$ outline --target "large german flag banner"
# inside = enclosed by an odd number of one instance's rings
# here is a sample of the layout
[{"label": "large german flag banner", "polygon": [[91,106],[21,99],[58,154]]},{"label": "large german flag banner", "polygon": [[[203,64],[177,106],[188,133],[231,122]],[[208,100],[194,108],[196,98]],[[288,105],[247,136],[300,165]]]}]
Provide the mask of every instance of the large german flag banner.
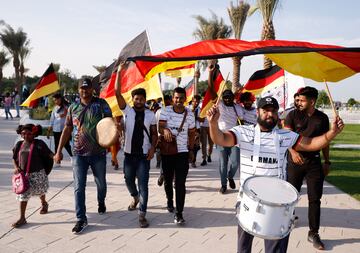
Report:
[{"label": "large german flag banner", "polygon": [[[216,100],[215,98],[213,101],[212,96],[209,90],[207,90],[204,97],[202,104],[200,115],[200,118],[202,118],[206,117],[206,114],[209,109],[215,104]],[[215,76],[213,78],[214,82],[214,88],[217,94],[217,96],[221,96],[220,92],[223,90],[223,86],[226,85],[225,81],[219,69],[215,72]]]},{"label": "large german flag banner", "polygon": [[[120,63],[130,57],[138,55],[149,55],[151,54],[148,37],[146,31],[144,31],[128,43],[121,51],[117,60],[108,67],[99,77],[99,82],[103,84],[103,87],[100,93],[100,97],[104,98],[108,103],[114,116],[120,116],[122,113],[117,103],[115,92],[115,84],[118,67]],[[163,96],[160,85],[159,80],[157,75],[146,81],[134,62],[129,62],[121,71],[121,92],[125,100],[128,104],[132,105],[131,90],[139,88],[144,88],[146,91],[147,99],[155,99]]]},{"label": "large german flag banner", "polygon": [[248,81],[244,86],[242,92],[250,92],[254,94],[254,95],[258,95],[267,90],[270,90],[284,84],[285,82],[284,70],[279,67],[276,65],[268,69],[261,70],[257,71],[250,77]]},{"label": "large german flag banner", "polygon": [[153,56],[145,56],[133,57],[129,59],[135,61],[143,76],[148,79],[160,72],[166,71],[168,69],[186,66],[198,60],[217,59],[238,56],[244,57],[252,55],[263,54],[267,56],[283,69],[293,74],[321,82],[325,80],[331,82],[337,82],[360,72],[360,47],[348,48],[331,45],[316,44],[307,42],[289,41],[276,40],[256,41],[252,42],[232,39],[209,40],[199,42],[161,54]]},{"label": "large german flag banner", "polygon": [[172,69],[166,70],[164,74],[167,76],[175,78],[181,77],[185,77],[194,76],[195,72],[195,64],[191,64],[183,67],[180,67]]},{"label": "large german flag banner", "polygon": [[59,90],[60,88],[56,74],[52,62],[40,79],[35,88],[35,89],[29,96],[21,105],[21,106],[34,108],[38,105],[38,102],[39,98],[46,96]]}]

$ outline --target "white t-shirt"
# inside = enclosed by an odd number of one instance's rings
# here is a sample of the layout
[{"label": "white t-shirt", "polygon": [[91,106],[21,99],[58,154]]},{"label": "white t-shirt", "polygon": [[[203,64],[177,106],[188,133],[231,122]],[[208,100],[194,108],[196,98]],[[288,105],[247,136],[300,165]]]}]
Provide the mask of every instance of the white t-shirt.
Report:
[{"label": "white t-shirt", "polygon": [[[134,129],[136,112],[133,108],[127,105],[126,106],[124,110],[122,110],[122,111],[124,115],[125,137],[125,141],[124,152],[130,154],[131,154],[131,142]],[[156,120],[155,115],[151,110],[147,109],[145,109],[144,114],[144,125],[148,131],[151,139],[151,133],[150,128],[151,124],[156,126]],[[144,154],[147,154],[149,149],[151,148],[151,146],[149,138],[145,131],[146,130],[143,130],[144,138],[142,149]]]},{"label": "white t-shirt", "polygon": [[[286,168],[287,159],[286,158],[288,148],[292,147],[299,140],[299,134],[289,130],[276,128],[273,132],[260,132],[260,145],[258,162],[254,172],[253,164],[255,129],[255,125],[249,125],[247,126],[243,125],[235,127],[229,130],[236,135],[236,142],[240,148],[240,185],[242,185],[246,179],[252,176],[257,175],[276,177],[279,175],[279,170],[278,166],[283,169]],[[275,145],[275,134],[277,134],[279,142],[279,164]]]},{"label": "white t-shirt", "polygon": [[240,105],[236,104],[232,106],[226,106],[222,100],[220,100],[219,105],[218,103],[220,114],[220,116],[218,122],[219,129],[222,131],[226,131],[236,126],[238,117],[243,118],[243,113]]},{"label": "white t-shirt", "polygon": [[243,116],[244,125],[256,125],[257,123],[257,121],[256,108],[253,107],[249,110],[245,109],[242,105],[241,107]]},{"label": "white t-shirt", "polygon": [[167,121],[166,128],[170,129],[171,133],[175,136],[176,136],[177,146],[178,152],[188,152],[188,130],[191,129],[195,128],[195,119],[194,115],[191,111],[191,110],[185,107],[185,110],[187,110],[187,115],[185,121],[181,130],[179,130],[179,128],[183,119],[184,115],[185,112],[181,113],[178,113],[173,110],[173,106],[168,106],[166,107],[161,109],[160,117],[160,121]]}]

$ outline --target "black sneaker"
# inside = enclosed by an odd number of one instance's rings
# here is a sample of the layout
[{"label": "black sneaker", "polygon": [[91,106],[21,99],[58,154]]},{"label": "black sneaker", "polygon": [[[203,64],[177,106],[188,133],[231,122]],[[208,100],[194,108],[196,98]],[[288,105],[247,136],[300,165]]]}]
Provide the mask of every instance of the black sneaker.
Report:
[{"label": "black sneaker", "polygon": [[227,189],[225,186],[222,186],[219,190],[220,195],[221,194],[225,194],[225,193]]},{"label": "black sneaker", "polygon": [[80,234],[87,226],[88,225],[87,221],[77,221],[75,225],[72,230],[72,233],[76,234]]},{"label": "black sneaker", "polygon": [[322,242],[318,233],[309,232],[308,235],[308,241],[312,243],[314,248],[315,248],[319,250],[324,250],[325,248],[323,242]]},{"label": "black sneaker", "polygon": [[207,162],[211,163],[212,161],[211,156],[208,156],[207,158]]},{"label": "black sneaker", "polygon": [[179,225],[183,225],[185,222],[184,218],[183,218],[182,214],[176,214],[174,217],[174,223]]},{"label": "black sneaker", "polygon": [[173,203],[172,201],[168,201],[167,206],[167,210],[169,213],[173,213],[174,212],[174,208]]},{"label": "black sneaker", "polygon": [[232,178],[228,178],[230,188],[233,189],[237,188],[236,187],[236,185],[233,179]]},{"label": "black sneaker", "polygon": [[106,212],[106,208],[105,203],[99,203],[98,206],[98,213],[101,215],[105,213]]},{"label": "black sneaker", "polygon": [[157,181],[158,186],[160,186],[160,188],[163,184],[164,180],[164,176],[162,175],[160,175]]},{"label": "black sneaker", "polygon": [[200,166],[204,166],[208,164],[207,163],[206,159],[203,159],[202,164],[201,162]]}]

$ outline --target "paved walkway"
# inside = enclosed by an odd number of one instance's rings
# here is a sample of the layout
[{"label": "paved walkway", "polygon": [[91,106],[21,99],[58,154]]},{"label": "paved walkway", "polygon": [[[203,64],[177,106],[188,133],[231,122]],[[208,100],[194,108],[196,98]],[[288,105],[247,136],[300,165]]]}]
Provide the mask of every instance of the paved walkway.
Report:
[{"label": "paved walkway", "polygon": [[[18,218],[18,204],[15,199],[15,195],[11,191],[11,177],[12,171],[11,148],[16,137],[15,131],[18,121],[0,119],[0,201],[1,205],[0,214],[0,252],[101,252],[236,252],[236,220],[234,214],[234,204],[236,200],[237,191],[233,190],[224,195],[218,194],[219,181],[217,160],[218,154],[216,150],[213,156],[213,161],[209,166],[190,169],[187,184],[187,192],[184,217],[187,221],[185,227],[179,227],[173,224],[173,216],[166,211],[165,206],[166,202],[164,190],[156,185],[156,180],[160,170],[152,168],[149,186],[149,208],[147,216],[151,227],[144,229],[137,228],[137,213],[127,211],[130,198],[125,185],[122,170],[114,171],[109,165],[107,177],[108,182],[107,213],[103,215],[97,215],[96,188],[90,173],[87,188],[87,208],[89,227],[80,235],[74,235],[70,232],[75,222],[74,211],[74,202],[72,184],[72,170],[68,157],[66,157],[61,168],[54,169],[50,176],[50,189],[47,195],[49,202],[49,213],[45,215],[39,215],[40,200],[36,198],[30,199],[27,211],[27,225],[20,229],[11,229],[10,224]],[[322,220],[321,235],[329,252],[359,252],[360,246],[360,203],[331,185],[327,183],[324,188],[325,193],[322,202]],[[297,226],[291,234],[288,252],[318,252],[306,241],[307,229],[307,197],[303,194],[296,210],[300,220]],[[253,252],[264,252],[262,240],[255,239],[253,245]]]}]

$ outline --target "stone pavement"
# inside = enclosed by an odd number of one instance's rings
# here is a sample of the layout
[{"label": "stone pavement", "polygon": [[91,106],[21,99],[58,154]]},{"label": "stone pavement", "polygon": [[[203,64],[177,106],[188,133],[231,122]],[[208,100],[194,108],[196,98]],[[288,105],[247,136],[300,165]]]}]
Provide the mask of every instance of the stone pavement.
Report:
[{"label": "stone pavement", "polygon": [[[16,137],[15,129],[19,120],[5,120],[0,117],[0,252],[108,252],[236,252],[236,221],[234,213],[234,205],[238,191],[232,190],[223,195],[218,194],[219,181],[218,168],[218,151],[214,152],[212,163],[205,167],[191,168],[188,176],[186,201],[184,213],[186,224],[182,228],[173,224],[173,215],[168,213],[165,208],[166,201],[163,188],[157,186],[156,181],[160,171],[152,166],[149,187],[148,217],[150,228],[140,229],[137,223],[137,213],[127,211],[127,207],[131,200],[125,185],[122,170],[114,171],[109,165],[107,169],[108,191],[106,203],[108,212],[102,216],[97,214],[96,188],[90,171],[87,186],[87,210],[89,226],[80,236],[70,233],[75,221],[72,175],[69,158],[65,157],[62,167],[54,169],[49,178],[51,187],[47,195],[49,203],[49,214],[39,215],[40,201],[37,197],[29,201],[27,212],[27,225],[19,229],[11,229],[10,224],[18,218],[19,213],[18,204],[11,190],[11,177],[12,171],[11,148]],[[326,250],[330,252],[360,252],[360,203],[331,185],[326,183],[322,203],[322,225],[320,233],[326,245]],[[296,211],[300,219],[290,238],[288,252],[317,252],[306,239],[307,231],[307,197],[303,194]],[[264,252],[262,239],[254,239],[253,252]]]}]

